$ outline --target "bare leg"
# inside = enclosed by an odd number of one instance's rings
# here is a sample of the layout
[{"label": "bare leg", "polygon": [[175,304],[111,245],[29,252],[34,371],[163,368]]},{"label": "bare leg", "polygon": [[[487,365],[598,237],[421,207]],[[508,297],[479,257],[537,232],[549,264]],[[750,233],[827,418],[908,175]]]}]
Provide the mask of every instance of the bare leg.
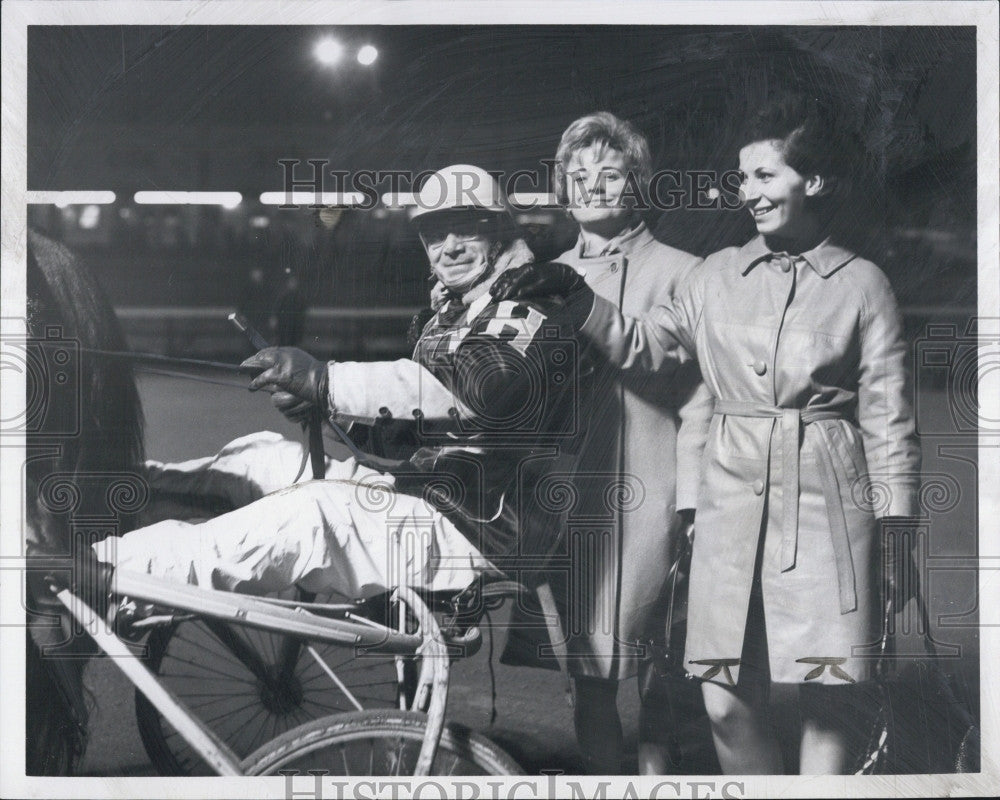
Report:
[{"label": "bare leg", "polygon": [[672,773],[671,763],[667,747],[662,738],[671,732],[665,730],[665,710],[662,706],[652,707],[647,701],[640,704],[639,725],[638,762],[638,771],[640,775],[660,775]]},{"label": "bare leg", "polygon": [[623,735],[621,722],[616,703],[618,685],[616,681],[592,678],[576,677],[574,681],[575,694],[574,720],[577,742],[583,756],[586,770],[590,774],[620,774],[623,754]]},{"label": "bare leg", "polygon": [[680,765],[677,761],[679,749],[674,728],[678,723],[675,701],[685,688],[679,685],[680,680],[670,676],[658,676],[651,660],[640,662],[638,683],[640,702],[638,733],[638,772],[642,775],[659,775],[676,773]]},{"label": "bare leg", "polygon": [[782,757],[778,740],[766,714],[766,690],[764,686],[749,684],[730,688],[705,681],[702,688],[718,758],[724,774],[782,774],[784,770]]},{"label": "bare leg", "polygon": [[804,775],[836,775],[849,774],[854,737],[852,732],[866,727],[857,723],[865,718],[860,687],[844,686],[801,685],[799,689],[799,708],[802,724],[800,759],[800,773]]}]

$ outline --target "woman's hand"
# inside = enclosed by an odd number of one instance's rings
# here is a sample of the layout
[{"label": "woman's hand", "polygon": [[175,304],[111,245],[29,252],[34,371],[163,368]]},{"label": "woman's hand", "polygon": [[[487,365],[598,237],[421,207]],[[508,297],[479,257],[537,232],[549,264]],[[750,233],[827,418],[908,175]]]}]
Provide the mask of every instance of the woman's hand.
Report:
[{"label": "woman's hand", "polygon": [[907,524],[913,521],[908,517],[883,517],[880,523],[880,541],[882,564],[882,576],[884,583],[885,597],[892,600],[894,608],[898,611],[912,598],[920,593],[920,575],[912,557],[916,541],[915,530],[907,528]]},{"label": "woman's hand", "polygon": [[570,266],[556,262],[548,262],[540,264],[531,263],[502,273],[491,287],[490,291],[494,301],[532,299],[562,300],[570,313],[570,320],[575,330],[580,330],[593,309],[595,295],[582,276]]},{"label": "woman's hand", "polygon": [[503,272],[491,286],[490,292],[495,301],[512,300],[536,297],[556,298],[567,300],[573,293],[583,290],[590,291],[582,276],[570,266],[556,262],[549,262],[539,264],[531,263]]},{"label": "woman's hand", "polygon": [[695,516],[696,512],[695,509],[681,509],[677,511],[682,523],[680,533],[692,543],[694,536]]},{"label": "woman's hand", "polygon": [[676,536],[672,550],[672,559],[676,561],[687,553],[693,545],[695,534],[695,509],[679,509],[677,513],[681,521],[681,524]]}]

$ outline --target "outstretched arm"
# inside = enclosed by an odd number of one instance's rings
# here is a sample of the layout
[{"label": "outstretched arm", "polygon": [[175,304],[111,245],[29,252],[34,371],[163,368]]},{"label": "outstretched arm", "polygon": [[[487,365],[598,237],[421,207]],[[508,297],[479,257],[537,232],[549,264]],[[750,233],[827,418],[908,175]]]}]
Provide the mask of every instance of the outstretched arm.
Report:
[{"label": "outstretched arm", "polygon": [[690,305],[685,303],[681,296],[676,296],[669,304],[655,306],[638,319],[623,315],[612,302],[596,296],[590,313],[579,332],[612,364],[625,371],[671,372],[694,358],[696,351],[694,337],[696,318]]},{"label": "outstretched arm", "polygon": [[249,389],[271,391],[276,407],[292,419],[318,406],[324,415],[347,421],[371,423],[386,410],[396,419],[412,419],[417,411],[429,422],[444,421],[467,412],[460,400],[428,370],[418,363],[408,359],[386,362],[322,362],[296,347],[265,348],[242,363],[244,370],[258,372]]},{"label": "outstretched arm", "polygon": [[621,314],[613,303],[595,295],[578,273],[569,266],[557,263],[530,264],[502,275],[490,290],[495,299],[539,297],[561,298],[565,305],[567,318],[585,339],[612,364],[623,370],[652,371],[671,371],[695,357],[695,333],[701,314],[702,270],[697,270],[669,303],[656,306],[639,318],[628,317]]},{"label": "outstretched arm", "polygon": [[441,423],[468,413],[457,394],[446,386],[430,371],[411,358],[387,362],[330,362],[329,367],[330,402],[338,418],[365,423],[372,423],[384,409],[395,419],[413,419],[418,416],[431,423]]}]

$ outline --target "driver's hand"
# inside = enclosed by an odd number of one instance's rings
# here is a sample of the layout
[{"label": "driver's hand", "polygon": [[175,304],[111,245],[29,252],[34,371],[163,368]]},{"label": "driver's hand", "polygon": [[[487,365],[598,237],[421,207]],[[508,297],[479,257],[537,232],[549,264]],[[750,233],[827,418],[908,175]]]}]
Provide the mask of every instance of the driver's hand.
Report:
[{"label": "driver's hand", "polygon": [[273,393],[271,397],[272,404],[291,422],[297,424],[304,424],[308,422],[316,406],[312,403],[282,390]]},{"label": "driver's hand", "polygon": [[293,347],[272,347],[263,349],[243,362],[240,367],[245,371],[257,373],[249,385],[250,391],[265,390],[276,396],[274,403],[286,416],[293,415],[297,418],[306,407],[319,407],[325,415],[329,407],[328,390],[328,363],[314,358],[303,350]]},{"label": "driver's hand", "polygon": [[556,262],[530,263],[501,273],[491,287],[490,292],[495,301],[540,297],[558,298],[565,300],[578,291],[587,291],[585,279],[574,269],[568,265]]}]

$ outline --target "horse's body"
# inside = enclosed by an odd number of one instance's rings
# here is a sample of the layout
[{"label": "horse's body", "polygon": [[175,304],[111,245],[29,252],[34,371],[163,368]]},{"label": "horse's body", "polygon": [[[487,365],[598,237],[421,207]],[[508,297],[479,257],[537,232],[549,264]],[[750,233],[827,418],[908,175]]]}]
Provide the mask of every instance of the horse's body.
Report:
[{"label": "horse's body", "polygon": [[[111,485],[126,476],[140,474],[143,460],[142,413],[131,365],[127,360],[104,357],[93,351],[123,351],[125,343],[119,322],[93,275],[64,247],[29,230],[27,266],[27,362],[48,363],[61,340],[71,357],[68,365],[57,359],[53,370],[27,369],[27,394],[35,414],[29,414],[26,439],[25,496],[27,551],[29,555],[71,556],[80,519],[101,517],[121,534],[128,518],[108,510]],[[28,655],[26,665],[26,768],[29,775],[71,774],[85,743],[87,711],[83,693],[82,672],[93,643],[86,636],[69,637],[47,618],[29,613]],[[40,573],[28,571],[28,610],[51,614],[60,610]]]}]

